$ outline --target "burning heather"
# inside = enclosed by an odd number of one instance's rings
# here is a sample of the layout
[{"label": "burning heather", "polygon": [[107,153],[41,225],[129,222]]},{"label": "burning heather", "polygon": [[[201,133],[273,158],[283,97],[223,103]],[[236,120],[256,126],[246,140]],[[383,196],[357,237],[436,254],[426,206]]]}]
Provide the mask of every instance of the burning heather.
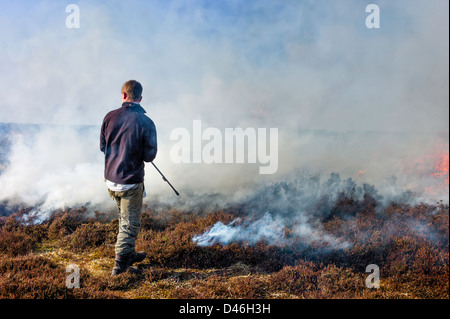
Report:
[{"label": "burning heather", "polygon": [[[287,223],[286,219],[267,214],[256,217],[243,216],[239,211],[212,211],[204,215],[187,213],[175,210],[157,211],[145,206],[142,218],[142,230],[135,249],[147,251],[147,257],[138,267],[139,272],[135,274],[123,274],[111,280],[110,269],[114,262],[114,242],[119,223],[100,212],[89,218],[86,207],[53,212],[43,223],[30,225],[22,222],[25,211],[18,211],[0,219],[0,298],[234,298],[448,298],[449,284],[448,252],[449,228],[448,204],[429,204],[409,205],[395,202],[383,207],[375,197],[350,198],[343,194],[330,201],[317,202],[317,209],[327,213],[314,224]],[[75,263],[80,270],[80,289],[67,289],[66,284],[66,266]],[[366,287],[366,266],[376,264],[381,272],[380,289]]]},{"label": "burning heather", "polygon": [[284,224],[277,220],[274,220],[269,214],[265,214],[263,217],[257,220],[247,220],[242,223],[240,218],[235,219],[226,225],[219,221],[215,224],[206,232],[201,235],[194,236],[192,240],[200,246],[210,246],[216,243],[219,243],[225,245],[235,242],[246,242],[253,244],[264,240],[271,244],[285,244],[287,240],[283,233],[284,228]]},{"label": "burning heather", "polygon": [[[2,139],[2,169],[0,180],[11,186],[2,192],[0,230],[0,298],[411,298],[448,298],[448,152],[427,152],[425,156],[410,157],[420,160],[408,160],[399,174],[378,181],[376,185],[367,180],[374,168],[371,164],[350,169],[354,174],[319,173],[307,170],[293,170],[287,176],[262,183],[250,183],[248,187],[237,187],[235,192],[204,192],[180,187],[181,196],[176,197],[167,189],[153,189],[155,194],[149,195],[142,217],[142,228],[135,249],[147,251],[147,258],[138,267],[138,274],[125,274],[111,280],[109,271],[114,263],[114,244],[118,228],[117,213],[101,200],[108,197],[100,177],[99,185],[90,184],[93,172],[102,167],[89,159],[88,152],[77,154],[85,145],[77,138],[95,136],[96,130],[90,127],[81,131],[66,129],[63,134],[73,142],[64,158],[70,165],[60,163],[61,159],[39,153],[49,139],[58,140],[52,128],[15,128],[14,134],[5,134]],[[382,275],[380,289],[368,289],[365,283],[367,265],[379,266]],[[74,264],[81,270],[80,289],[67,289],[65,267]],[[29,187],[25,173],[31,174],[38,182]],[[14,176],[24,184],[10,183]],[[167,190],[172,196],[162,196]],[[63,183],[69,179],[73,184]]]},{"label": "burning heather", "polygon": [[[75,4],[44,0],[36,1],[2,1],[0,49],[2,95],[0,121],[0,298],[299,298],[449,298],[449,0],[358,1],[142,1],[79,1]],[[122,84],[133,77],[143,85],[141,105],[156,126],[158,150],[153,165],[145,163],[145,193],[141,227],[135,249],[147,252],[146,259],[135,264],[138,271],[111,278],[119,225],[116,201],[111,199],[105,181],[105,154],[100,151],[101,127],[106,114],[122,105],[120,96],[131,101],[137,90],[121,92]],[[79,290],[67,287],[68,266],[80,270]],[[380,287],[369,287],[367,269],[380,269]],[[141,174],[123,179],[141,181]],[[168,179],[180,196],[168,186]]]},{"label": "burning heather", "polygon": [[446,151],[443,151],[438,154],[437,153],[434,169],[434,171],[430,174],[441,182],[440,188],[443,192],[448,191],[449,183],[449,158],[448,145],[447,143]]},{"label": "burning heather", "polygon": [[435,145],[427,154],[413,160],[411,160],[405,165],[407,168],[406,173],[420,177],[425,182],[423,188],[423,196],[436,199],[439,198],[448,201],[449,187],[449,146],[448,142],[443,142]]},{"label": "burning heather", "polygon": [[[235,242],[254,245],[259,242],[265,242],[269,245],[307,247],[319,242],[323,245],[317,252],[324,250],[339,250],[351,247],[351,243],[342,238],[336,237],[326,232],[323,227],[323,223],[337,217],[345,219],[353,219],[362,212],[371,211],[380,215],[385,208],[393,203],[404,204],[415,201],[413,192],[398,193],[395,197],[384,198],[373,185],[366,184],[358,185],[352,178],[342,180],[338,174],[331,174],[328,178],[324,179],[319,176],[302,177],[297,175],[289,180],[272,184],[262,188],[244,200],[231,206],[233,211],[241,213],[246,219],[238,218],[227,224],[218,222],[202,234],[193,237],[193,241],[201,246],[209,246],[219,243],[225,245]],[[426,234],[428,227],[424,224],[419,223],[412,227],[422,234]]]},{"label": "burning heather", "polygon": [[193,241],[200,246],[210,246],[216,243],[224,245],[232,243],[246,243],[253,245],[259,242],[264,242],[269,245],[282,246],[304,244],[302,245],[310,244],[316,240],[323,239],[332,249],[342,249],[347,248],[350,244],[346,242],[342,242],[330,235],[322,235],[308,224],[304,224],[294,225],[290,230],[286,227],[286,223],[278,218],[274,219],[270,214],[265,214],[260,219],[254,220],[250,218],[242,222],[240,218],[234,220],[226,225],[219,221],[203,234],[193,237]]}]

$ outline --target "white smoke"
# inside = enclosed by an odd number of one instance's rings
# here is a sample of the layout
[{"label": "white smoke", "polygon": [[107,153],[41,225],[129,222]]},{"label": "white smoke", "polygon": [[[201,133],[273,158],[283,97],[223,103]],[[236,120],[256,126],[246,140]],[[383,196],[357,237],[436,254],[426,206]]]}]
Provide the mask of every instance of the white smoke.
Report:
[{"label": "white smoke", "polygon": [[[158,131],[159,150],[155,163],[184,197],[178,199],[151,166],[146,168],[146,188],[150,205],[162,202],[186,210],[207,198],[212,206],[234,202],[253,194],[253,187],[285,179],[298,169],[307,169],[327,176],[333,172],[375,185],[380,192],[390,192],[392,198],[409,189],[423,189],[427,181],[405,170],[405,162],[428,153],[436,142],[448,142],[448,0],[378,1],[382,17],[380,30],[370,30],[365,27],[365,3],[357,0],[314,2],[309,1],[283,2],[268,0],[208,5],[171,1],[164,2],[138,1],[107,4],[80,1],[81,28],[68,30],[65,25],[65,4],[42,0],[3,5],[0,15],[0,25],[4,31],[0,36],[0,88],[2,95],[0,122],[59,124],[13,140],[6,164],[2,164],[0,201],[37,206],[42,213],[67,206],[88,204],[103,210],[114,207],[103,184],[103,157],[98,148],[100,123],[107,112],[120,106],[120,87],[126,80],[137,79],[144,87],[142,104],[155,123]],[[191,129],[193,120],[201,120],[205,127],[226,128],[279,128],[279,160],[277,173],[269,176],[259,176],[257,165],[239,164],[175,164],[170,161],[170,132],[177,127]],[[88,133],[80,133],[72,124],[93,125]],[[395,176],[397,183],[379,187],[390,176]],[[444,139],[435,138],[443,132]]]},{"label": "white smoke", "polygon": [[[258,218],[248,218],[242,222],[240,218],[234,220],[226,225],[219,221],[202,234],[193,237],[193,242],[202,247],[209,246],[219,243],[225,245],[235,242],[247,243],[253,245],[262,241],[274,246],[280,246],[298,244],[308,245],[316,241],[320,241],[326,243],[329,248],[338,249],[344,249],[350,247],[350,243],[338,239],[319,230],[317,226],[313,226],[305,221],[297,223],[290,229],[289,234],[287,234],[288,228],[287,224],[292,224],[292,220],[286,221],[283,217],[279,216],[273,217],[270,213],[266,213]],[[303,216],[300,212],[297,216]]]},{"label": "white smoke", "polygon": [[226,225],[221,222],[218,222],[212,226],[209,230],[201,235],[193,237],[193,241],[197,243],[200,246],[209,246],[217,242],[226,245],[232,242],[244,241],[253,244],[261,240],[266,240],[271,243],[278,244],[285,244],[287,241],[283,233],[285,225],[281,220],[275,219],[269,214],[265,214],[260,218],[241,225],[233,225],[242,221],[238,218]]},{"label": "white smoke", "polygon": [[88,205],[98,209],[101,205],[104,209],[112,206],[104,200],[107,197],[98,195],[107,192],[103,180],[103,159],[98,148],[98,138],[99,134],[97,128],[81,128],[62,126],[48,126],[34,130],[15,133],[12,138],[12,144],[9,156],[7,169],[0,176],[0,181],[3,188],[0,194],[0,201],[7,201],[11,205],[19,204],[34,207],[33,215],[38,214],[40,219],[44,219],[54,210],[81,205]]}]

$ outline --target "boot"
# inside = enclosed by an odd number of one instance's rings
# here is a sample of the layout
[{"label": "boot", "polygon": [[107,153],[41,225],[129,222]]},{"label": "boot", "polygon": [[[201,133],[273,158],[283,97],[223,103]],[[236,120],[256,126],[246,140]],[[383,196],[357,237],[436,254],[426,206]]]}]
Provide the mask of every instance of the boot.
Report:
[{"label": "boot", "polygon": [[145,259],[146,255],[146,253],[142,251],[138,252],[134,251],[126,255],[116,255],[114,268],[113,268],[111,276],[115,276],[120,274],[129,270],[132,272],[136,272],[136,270],[129,268],[133,263],[139,262]]},{"label": "boot", "polygon": [[143,251],[136,252],[134,251],[130,254],[128,266],[130,266],[135,263],[140,262],[144,260],[146,256],[146,253]]},{"label": "boot", "polygon": [[112,271],[111,276],[115,276],[125,272],[128,268],[129,259],[128,256],[124,256],[116,255],[115,262],[115,266],[114,266]]}]

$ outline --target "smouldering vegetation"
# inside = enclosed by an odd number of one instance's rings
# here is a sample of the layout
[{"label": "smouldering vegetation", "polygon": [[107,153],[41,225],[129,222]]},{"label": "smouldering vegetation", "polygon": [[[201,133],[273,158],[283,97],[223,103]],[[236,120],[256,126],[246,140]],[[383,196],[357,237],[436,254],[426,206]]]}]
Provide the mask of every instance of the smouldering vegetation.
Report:
[{"label": "smouldering vegetation", "polygon": [[[290,298],[449,298],[449,227],[448,204],[438,203],[434,205],[421,204],[415,206],[393,203],[386,207],[375,209],[375,205],[355,205],[354,200],[342,199],[335,203],[332,215],[320,221],[323,232],[351,243],[346,249],[326,249],[327,242],[314,241],[307,246],[298,244],[275,246],[263,241],[253,245],[243,242],[226,245],[216,244],[203,248],[193,242],[192,237],[202,233],[219,221],[229,223],[237,216],[232,212],[212,212],[202,215],[173,211],[156,212],[146,206],[142,218],[142,228],[137,244],[137,250],[146,250],[148,258],[138,265],[140,272],[136,274],[127,273],[111,278],[110,273],[114,263],[114,246],[118,223],[97,212],[89,219],[86,207],[55,211],[45,223],[33,225],[23,223],[24,209],[0,218],[0,298]],[[77,264],[80,270],[80,288],[66,288],[66,267],[70,264]],[[380,288],[367,288],[365,282],[368,275],[365,270],[370,263],[380,267]],[[359,211],[348,214],[348,210],[359,206]]]}]

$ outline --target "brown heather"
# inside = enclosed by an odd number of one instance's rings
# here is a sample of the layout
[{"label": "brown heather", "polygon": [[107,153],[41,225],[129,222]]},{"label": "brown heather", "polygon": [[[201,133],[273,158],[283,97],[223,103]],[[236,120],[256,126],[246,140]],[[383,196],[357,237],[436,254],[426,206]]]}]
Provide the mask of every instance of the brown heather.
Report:
[{"label": "brown heather", "polygon": [[[256,244],[234,243],[226,246],[218,244],[208,247],[199,247],[192,240],[193,236],[202,233],[217,222],[230,223],[236,216],[231,212],[211,212],[205,215],[184,214],[175,210],[157,213],[146,207],[143,213],[142,229],[137,242],[137,250],[146,250],[148,258],[138,266],[140,272],[136,274],[126,273],[111,279],[110,272],[114,263],[114,244],[117,231],[117,220],[108,220],[103,213],[95,212],[95,217],[90,217],[85,207],[54,212],[46,222],[36,225],[27,225],[23,220],[24,211],[19,211],[7,217],[0,217],[0,298],[256,298],[449,298],[449,225],[448,206],[441,203],[434,205],[421,204],[414,206],[393,203],[381,210],[368,199],[358,202],[344,197],[337,201],[331,215],[321,221],[323,232],[352,244],[348,248],[336,250],[326,249],[325,243],[315,242],[311,246],[297,245],[274,246],[262,241]],[[365,270],[370,263],[380,267],[380,289],[368,289],[364,283],[368,275]],[[80,289],[66,287],[66,268],[71,263],[80,267]]]}]

